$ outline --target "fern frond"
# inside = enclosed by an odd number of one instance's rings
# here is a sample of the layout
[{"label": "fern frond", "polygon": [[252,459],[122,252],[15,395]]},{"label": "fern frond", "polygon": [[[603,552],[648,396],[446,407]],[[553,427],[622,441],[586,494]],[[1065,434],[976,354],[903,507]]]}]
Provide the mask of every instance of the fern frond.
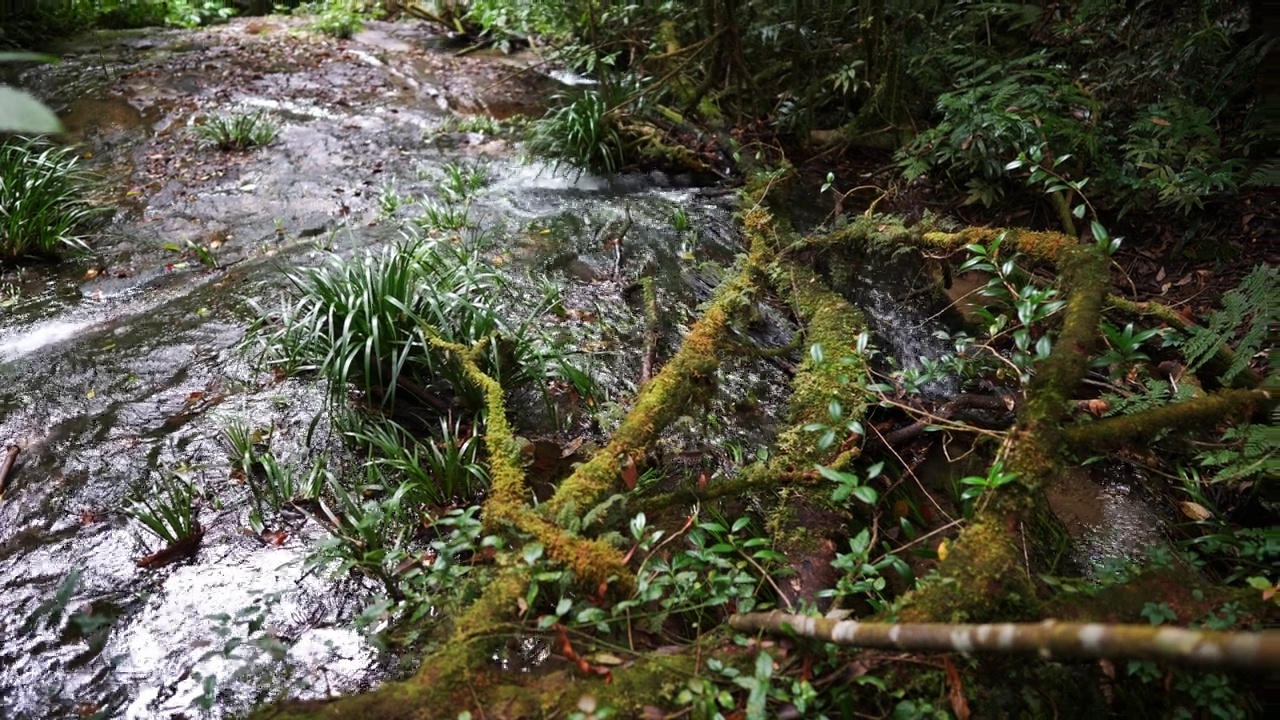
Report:
[{"label": "fern frond", "polygon": [[1207,468],[1216,468],[1211,482],[1225,482],[1245,479],[1265,472],[1274,472],[1276,463],[1277,431],[1275,426],[1254,424],[1241,427],[1232,427],[1223,432],[1222,441],[1231,444],[1227,447],[1200,453],[1197,458],[1200,465]]},{"label": "fern frond", "polygon": [[1280,269],[1259,264],[1246,276],[1238,287],[1224,295],[1221,309],[1208,317],[1204,325],[1191,328],[1182,350],[1189,370],[1195,372],[1213,357],[1220,347],[1234,345],[1235,358],[1218,380],[1225,384],[1247,368],[1251,358],[1261,350],[1272,325],[1280,320],[1280,302],[1276,299],[1280,276]]}]

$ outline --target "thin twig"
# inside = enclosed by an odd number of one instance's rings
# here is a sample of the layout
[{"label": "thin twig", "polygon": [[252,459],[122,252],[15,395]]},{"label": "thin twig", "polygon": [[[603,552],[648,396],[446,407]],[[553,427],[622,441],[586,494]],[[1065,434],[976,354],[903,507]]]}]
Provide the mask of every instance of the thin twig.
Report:
[{"label": "thin twig", "polygon": [[906,472],[915,482],[921,491],[938,512],[949,521],[954,522],[954,518],[944,511],[941,507],[927,490],[919,478],[892,445],[887,442],[882,434],[873,424],[869,423],[866,425],[871,428],[878,436],[882,442],[898,460],[903,466]]}]

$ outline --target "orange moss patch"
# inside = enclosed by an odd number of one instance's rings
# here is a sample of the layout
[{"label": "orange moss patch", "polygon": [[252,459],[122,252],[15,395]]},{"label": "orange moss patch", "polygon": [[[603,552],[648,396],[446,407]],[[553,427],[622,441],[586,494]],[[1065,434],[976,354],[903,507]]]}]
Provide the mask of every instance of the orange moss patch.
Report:
[{"label": "orange moss patch", "polygon": [[1055,232],[1040,232],[1021,229],[981,228],[971,227],[955,233],[933,231],[924,233],[920,238],[924,245],[944,250],[957,250],[969,244],[979,244],[988,245],[999,237],[1004,236],[1002,248],[1011,248],[1028,256],[1034,260],[1049,263],[1057,263],[1068,248],[1080,246],[1078,240],[1066,234]]}]

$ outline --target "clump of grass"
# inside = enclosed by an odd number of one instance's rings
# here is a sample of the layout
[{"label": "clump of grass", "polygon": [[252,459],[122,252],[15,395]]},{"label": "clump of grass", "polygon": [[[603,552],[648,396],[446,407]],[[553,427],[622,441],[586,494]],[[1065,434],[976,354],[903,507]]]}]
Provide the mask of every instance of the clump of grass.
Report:
[{"label": "clump of grass", "polygon": [[600,93],[587,91],[566,103],[550,110],[532,125],[529,142],[530,152],[550,158],[557,165],[566,164],[595,173],[613,173],[621,167],[623,160],[623,142],[606,101]]},{"label": "clump of grass", "polygon": [[450,201],[438,202],[430,198],[425,198],[418,204],[422,212],[412,220],[414,224],[427,231],[451,232],[463,230],[470,226],[470,209],[468,204],[456,204]]},{"label": "clump of grass", "polygon": [[269,113],[260,110],[248,113],[215,113],[207,116],[204,123],[195,127],[194,132],[203,147],[215,147],[224,151],[242,151],[267,145],[274,141],[279,131],[279,126]]},{"label": "clump of grass", "polygon": [[440,184],[440,190],[444,196],[454,201],[463,201],[473,196],[486,186],[489,181],[488,173],[485,167],[477,163],[451,162],[442,165],[443,178]]},{"label": "clump of grass", "polygon": [[89,249],[80,232],[95,213],[84,197],[89,175],[78,166],[78,156],[71,148],[55,146],[43,139],[17,137],[0,144],[0,264],[25,259],[55,259],[67,251],[83,252]]},{"label": "clump of grass", "polygon": [[442,133],[454,132],[496,136],[502,133],[505,126],[504,122],[488,115],[472,115],[453,118],[440,127],[437,132]]},{"label": "clump of grass", "polygon": [[173,471],[165,471],[149,491],[131,502],[125,508],[126,515],[140,522],[146,530],[166,543],[167,547],[174,548],[188,543],[202,534],[202,529],[197,519],[198,509],[195,502],[198,494],[195,484]]},{"label": "clump of grass", "polygon": [[400,493],[412,501],[440,507],[455,502],[468,503],[476,498],[480,489],[488,486],[488,476],[480,462],[480,442],[474,426],[467,426],[460,421],[442,417],[439,421],[439,432],[423,441],[415,437],[400,425],[386,419],[354,423],[344,434],[355,446],[366,448],[370,453],[370,466],[400,480]]},{"label": "clump of grass", "polygon": [[502,313],[513,299],[513,288],[484,259],[476,239],[424,238],[348,258],[333,256],[321,267],[293,272],[287,276],[297,292],[279,311],[256,322],[254,336],[263,346],[266,362],[288,373],[311,370],[328,379],[334,398],[345,400],[352,386],[363,393],[367,401],[390,409],[405,392],[419,405],[441,404],[440,397],[458,396],[474,409],[482,406],[482,398],[465,376],[457,360],[431,343],[432,336],[469,346],[487,338],[499,338],[486,344],[485,370],[506,384],[545,376],[544,348],[529,331],[529,322],[510,322]]}]

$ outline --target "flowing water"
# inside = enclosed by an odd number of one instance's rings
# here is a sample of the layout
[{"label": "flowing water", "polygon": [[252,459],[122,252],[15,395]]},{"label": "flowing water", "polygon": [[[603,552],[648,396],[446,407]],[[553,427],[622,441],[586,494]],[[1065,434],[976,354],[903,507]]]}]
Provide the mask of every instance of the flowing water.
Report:
[{"label": "flowing water", "polygon": [[[572,337],[609,398],[599,415],[599,438],[609,431],[638,386],[644,318],[634,281],[654,277],[665,332],[658,351],[668,357],[720,276],[741,250],[725,203],[704,197],[688,178],[649,175],[604,179],[524,163],[501,136],[442,130],[457,111],[533,111],[554,81],[544,78],[512,90],[513,59],[459,59],[423,50],[432,40],[419,25],[376,24],[348,44],[299,38],[294,20],[248,20],[197,33],[170,31],[97,35],[68,47],[62,65],[29,70],[22,79],[63,113],[70,138],[86,147],[86,161],[106,180],[97,195],[117,210],[95,239],[95,257],[8,274],[0,288],[0,441],[23,449],[0,506],[0,718],[99,717],[168,718],[213,695],[217,713],[239,713],[281,691],[315,697],[367,688],[395,670],[353,627],[374,588],[356,578],[332,576],[304,562],[326,531],[300,517],[269,543],[246,529],[251,493],[232,476],[222,432],[232,420],[272,427],[273,450],[286,459],[304,461],[325,393],[317,384],[262,374],[240,350],[252,298],[267,303],[283,288],[282,269],[315,265],[328,255],[395,243],[414,208],[387,202],[435,196],[446,162],[481,168],[488,181],[471,205],[471,216],[492,235],[492,260],[527,282],[559,286],[564,314],[541,319],[549,329]],[[721,377],[722,402],[704,417],[681,418],[663,444],[669,459],[697,459],[735,447],[749,455],[769,438],[786,397],[787,363],[728,360]],[[159,546],[122,509],[168,472],[199,486],[204,540],[192,559],[151,570],[135,562]],[[259,152],[231,156],[196,148],[188,128],[202,113],[230,107],[269,109],[283,124],[277,141]],[[935,320],[873,292],[864,304],[904,358],[938,351],[929,338]],[[782,346],[791,335],[785,313],[763,306],[760,342]],[[227,644],[252,630],[279,643],[289,662],[274,665],[265,651]],[[629,222],[624,241],[614,247],[600,241]]]}]

